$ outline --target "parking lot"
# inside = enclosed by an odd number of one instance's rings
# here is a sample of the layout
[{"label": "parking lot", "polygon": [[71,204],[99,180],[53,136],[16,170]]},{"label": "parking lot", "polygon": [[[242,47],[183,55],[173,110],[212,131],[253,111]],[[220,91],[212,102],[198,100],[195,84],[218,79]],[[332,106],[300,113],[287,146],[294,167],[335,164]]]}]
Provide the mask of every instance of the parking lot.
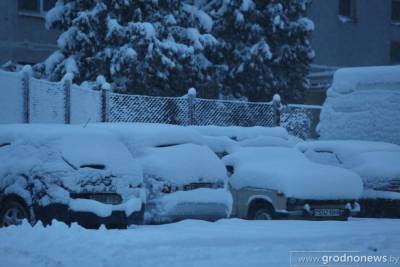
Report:
[{"label": "parking lot", "polygon": [[[183,221],[178,223],[154,226],[134,226],[127,230],[87,230],[75,225],[70,228],[59,222],[46,229],[39,225],[32,228],[29,224],[0,229],[0,266],[139,266],[290,266],[315,266],[315,263],[306,263],[307,259],[297,257],[296,251],[324,251],[336,255],[342,255],[346,252],[366,256],[386,256],[393,261],[382,262],[360,263],[355,266],[400,266],[398,261],[400,254],[400,221],[387,219],[351,219],[347,222],[328,221],[324,222],[300,221],[248,221],[236,219],[221,220],[214,223],[192,220]],[[321,261],[318,266],[348,266],[344,264],[340,265],[330,262],[331,265]]]}]

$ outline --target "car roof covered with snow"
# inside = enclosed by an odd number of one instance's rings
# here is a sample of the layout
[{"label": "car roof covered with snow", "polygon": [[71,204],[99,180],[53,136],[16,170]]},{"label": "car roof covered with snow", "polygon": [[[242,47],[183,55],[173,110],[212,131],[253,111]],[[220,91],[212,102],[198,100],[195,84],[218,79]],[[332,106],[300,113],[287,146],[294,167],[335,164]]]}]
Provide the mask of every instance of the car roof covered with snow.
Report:
[{"label": "car roof covered with snow", "polygon": [[224,165],[212,151],[207,146],[192,144],[183,144],[174,146],[164,147],[148,148],[140,159],[145,174],[154,178],[160,178],[169,182],[175,185],[186,185],[192,183],[205,182],[203,183],[225,182],[227,178],[226,170]]},{"label": "car roof covered with snow", "polygon": [[297,144],[297,147],[310,158],[314,158],[318,160],[312,153],[325,152],[330,152],[335,154],[341,166],[356,172],[366,181],[370,180],[379,179],[400,178],[400,146],[391,143],[367,141],[347,140],[331,140],[329,141],[308,141]]},{"label": "car roof covered with snow", "polygon": [[360,178],[357,174],[341,168],[314,163],[309,160],[299,151],[295,148],[279,147],[248,147],[238,149],[233,153],[223,158],[225,165],[234,167],[233,175],[230,178],[230,182],[233,187],[237,189],[248,187],[263,188],[275,190],[283,193],[288,197],[304,199],[330,200],[341,199],[357,199],[361,195],[363,186]]},{"label": "car roof covered with snow", "polygon": [[266,127],[258,126],[252,127],[226,126],[191,126],[190,128],[195,130],[205,136],[225,136],[237,141],[242,141],[246,139],[255,138],[261,136],[267,136],[276,137],[288,140],[289,136],[288,132],[284,128],[280,127]]},{"label": "car roof covered with snow", "polygon": [[136,146],[153,147],[174,145],[190,143],[197,144],[204,144],[202,137],[199,133],[187,127],[175,125],[152,123],[99,123],[89,125],[90,128],[99,128],[113,131],[122,137],[125,142],[129,142],[131,145]]}]

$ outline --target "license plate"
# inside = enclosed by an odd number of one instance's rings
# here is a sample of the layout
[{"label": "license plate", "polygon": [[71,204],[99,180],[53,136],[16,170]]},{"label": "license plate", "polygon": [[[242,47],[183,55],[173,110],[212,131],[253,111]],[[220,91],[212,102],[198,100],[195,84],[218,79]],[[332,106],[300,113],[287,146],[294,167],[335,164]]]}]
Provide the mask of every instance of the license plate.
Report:
[{"label": "license plate", "polygon": [[314,209],[314,215],[317,217],[337,217],[342,215],[343,214],[343,210],[339,209]]}]

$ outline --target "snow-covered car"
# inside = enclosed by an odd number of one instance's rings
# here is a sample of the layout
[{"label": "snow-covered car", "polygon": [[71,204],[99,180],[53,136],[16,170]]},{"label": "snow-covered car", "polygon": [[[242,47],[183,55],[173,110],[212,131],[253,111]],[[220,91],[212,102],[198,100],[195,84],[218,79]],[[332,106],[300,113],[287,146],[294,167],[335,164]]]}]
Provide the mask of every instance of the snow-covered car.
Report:
[{"label": "snow-covered car", "polygon": [[230,175],[229,181],[234,202],[233,203],[232,217],[237,217],[247,219],[258,219],[299,218],[344,220],[349,216],[358,212],[360,207],[356,201],[362,193],[362,181],[358,175],[345,169],[313,163],[295,148],[274,146],[275,147],[248,147],[238,148],[232,153],[222,158]]},{"label": "snow-covered car", "polygon": [[227,127],[221,126],[191,126],[191,128],[202,134],[205,144],[221,158],[233,152],[237,147],[273,146],[293,147],[296,141],[294,137],[289,135],[285,128],[279,127],[263,127],[259,126],[253,127],[245,127],[231,126]]},{"label": "snow-covered car", "polygon": [[190,219],[215,220],[228,217],[231,211],[232,203],[232,197],[227,186],[227,176],[224,164],[204,143],[203,137],[197,132],[185,127],[172,125],[158,124],[122,123],[124,124],[104,124],[95,126],[115,130],[132,147],[140,151],[138,157],[142,167],[148,196],[146,206],[145,219],[146,223],[162,223]]},{"label": "snow-covered car", "polygon": [[46,226],[54,219],[70,224],[76,222],[86,227],[95,228],[103,223],[108,227],[125,227],[130,224],[138,224],[143,223],[145,194],[143,187],[143,174],[140,166],[123,143],[116,136],[106,131],[84,128],[79,126],[19,125],[5,125],[0,127],[0,226],[6,226],[20,223],[22,219],[27,219],[33,224],[41,220]]},{"label": "snow-covered car", "polygon": [[365,216],[377,216],[400,217],[400,146],[393,144],[381,142],[346,140],[333,140],[331,141],[310,141],[297,144],[297,147],[310,159],[316,162],[324,164],[342,167],[352,171],[360,175],[363,180],[364,186],[364,191],[360,200],[362,209],[360,215]]}]

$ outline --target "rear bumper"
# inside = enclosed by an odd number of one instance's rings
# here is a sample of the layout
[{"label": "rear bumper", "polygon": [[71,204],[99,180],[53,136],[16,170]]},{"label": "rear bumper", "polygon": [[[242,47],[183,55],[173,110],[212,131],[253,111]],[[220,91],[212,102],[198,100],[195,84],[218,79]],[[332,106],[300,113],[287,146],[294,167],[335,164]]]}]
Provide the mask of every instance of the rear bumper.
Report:
[{"label": "rear bumper", "polygon": [[195,190],[176,192],[150,201],[146,204],[145,221],[147,223],[162,223],[173,222],[188,219],[195,219],[211,221],[229,217],[232,207],[232,197],[229,191],[224,189],[199,189]]},{"label": "rear bumper", "polygon": [[[351,216],[359,215],[360,209],[360,205],[356,202],[353,203],[350,203],[334,205],[333,204],[324,206],[325,205],[316,205],[304,204],[303,206],[299,206],[293,207],[289,210],[280,210],[276,211],[277,218],[288,219],[295,219],[318,220],[344,220]],[[318,212],[322,210],[327,212]]]},{"label": "rear bumper", "polygon": [[36,219],[42,221],[46,225],[51,224],[51,221],[55,219],[56,220],[61,221],[69,225],[72,223],[77,223],[84,227],[89,228],[97,228],[103,224],[110,228],[122,228],[126,227],[131,224],[142,224],[144,216],[144,204],[140,211],[134,212],[128,216],[126,215],[124,211],[113,211],[110,216],[105,217],[101,217],[91,212],[81,211],[78,212],[70,210],[68,206],[64,204],[55,203],[44,207],[38,206],[34,207]]},{"label": "rear bumper", "polygon": [[219,203],[181,203],[166,212],[158,212],[154,204],[150,204],[146,205],[145,223],[163,223],[174,222],[183,220],[188,219],[194,219],[210,221],[215,221],[229,216],[229,207],[223,204]]}]

